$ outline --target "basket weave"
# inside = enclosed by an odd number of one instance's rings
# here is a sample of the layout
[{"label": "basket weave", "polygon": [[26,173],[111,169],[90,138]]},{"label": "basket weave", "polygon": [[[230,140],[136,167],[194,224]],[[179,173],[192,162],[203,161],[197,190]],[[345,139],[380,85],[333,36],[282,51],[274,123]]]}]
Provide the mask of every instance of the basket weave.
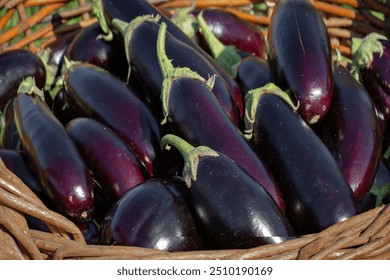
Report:
[{"label": "basket weave", "polygon": [[[334,225],[319,233],[304,236],[277,244],[263,246],[251,249],[233,250],[198,251],[171,253],[157,250],[133,247],[117,246],[88,245],[78,227],[62,215],[48,209],[30,189],[15,175],[6,168],[0,159],[0,259],[390,259],[390,209],[389,205],[379,207]],[[79,8],[72,10],[58,10],[70,1],[60,0],[0,0],[0,8],[8,10],[0,20],[0,31],[5,26],[10,16],[15,12],[19,13],[21,20],[18,25],[0,34],[0,52],[5,50],[26,47],[35,52],[72,30],[86,26],[96,21],[91,15],[92,7],[87,1],[78,0]],[[326,2],[320,1],[312,1],[318,10],[322,12],[332,40],[332,45],[346,55],[351,54],[351,40],[354,36],[359,37],[373,31],[382,32],[385,21],[379,23],[365,14],[369,9],[379,10],[390,16],[390,8],[373,0],[330,0]],[[263,27],[265,33],[275,0],[265,2],[268,8],[263,15],[259,13],[253,14],[252,3],[260,3],[256,0],[235,0],[231,1],[219,0],[199,0],[195,2],[198,7],[223,6],[242,17]],[[29,229],[24,213],[45,222],[51,232],[50,233]],[[191,1],[153,1],[156,5],[168,12],[175,8],[191,5]],[[26,7],[39,4],[41,8],[38,12],[29,18],[22,16]],[[66,24],[72,17],[82,17],[78,24]],[[17,41],[12,40],[15,36],[24,31],[24,37]],[[37,24],[41,24],[40,29],[32,30]]]}]

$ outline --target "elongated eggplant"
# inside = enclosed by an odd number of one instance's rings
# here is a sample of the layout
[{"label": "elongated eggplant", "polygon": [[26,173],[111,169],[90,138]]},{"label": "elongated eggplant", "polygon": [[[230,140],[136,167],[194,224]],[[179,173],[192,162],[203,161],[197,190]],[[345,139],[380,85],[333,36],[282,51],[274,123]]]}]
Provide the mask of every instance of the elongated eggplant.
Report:
[{"label": "elongated eggplant", "polygon": [[203,249],[203,242],[202,237],[198,234],[198,229],[190,209],[181,193],[181,189],[186,189],[185,182],[178,178],[172,177],[150,179],[126,192],[111,208],[102,224],[100,239],[100,244],[133,246],[157,249],[167,251],[187,251]]},{"label": "elongated eggplant", "polygon": [[[211,7],[193,11],[192,15],[197,16],[201,10],[202,16],[212,32],[224,45],[231,45],[236,47],[241,53],[245,53],[248,55],[254,55],[258,57],[265,58],[266,55],[265,50],[265,39],[263,34],[260,29],[253,24],[222,8]],[[203,40],[203,48],[208,49],[207,45],[203,36],[203,34],[199,29],[198,34]]]},{"label": "elongated eggplant", "polygon": [[121,79],[125,80],[127,76],[127,71],[128,67],[126,61],[126,56],[122,42],[116,39],[110,40],[106,40],[102,37],[103,32],[98,22],[81,30],[71,43],[65,55],[69,60],[88,63],[98,66],[121,78]]},{"label": "elongated eggplant", "polygon": [[105,124],[115,131],[135,152],[141,161],[145,165],[147,172],[151,177],[154,173],[154,163],[160,152],[161,127],[155,116],[146,104],[141,101],[136,92],[129,89],[123,81],[106,71],[96,66],[90,64],[82,63],[74,66],[65,73],[64,81],[66,98],[72,108],[78,116],[93,118]]},{"label": "elongated eggplant", "polygon": [[[153,107],[157,107],[161,112],[161,102],[160,97],[163,78],[159,65],[156,46],[159,28],[158,18],[147,16],[135,18],[130,24],[114,20],[113,23],[124,34],[126,53],[131,73],[130,77],[132,82],[137,83],[143,90]],[[167,32],[166,37],[166,51],[172,60],[172,62],[175,66],[188,67],[206,79],[211,76],[215,75],[215,80],[213,88],[213,93],[219,101],[227,115],[231,118],[234,123],[238,124],[240,118],[239,111],[236,100],[225,81],[219,75],[212,65],[201,55],[192,48],[178,40]]]},{"label": "elongated eggplant", "polygon": [[331,104],[333,89],[332,55],[329,36],[323,20],[320,14],[308,0],[282,0],[277,3],[272,14],[268,34],[269,51],[268,52],[268,60],[271,72],[277,85],[284,90],[290,89],[294,96],[299,100],[300,104],[298,112],[308,124],[313,124],[317,122],[325,116]]},{"label": "elongated eggplant", "polygon": [[112,25],[113,19],[118,19],[128,23],[138,17],[146,15],[160,16],[162,22],[168,25],[167,26],[168,32],[180,41],[190,46],[203,55],[213,66],[219,74],[227,83],[232,93],[236,98],[238,108],[242,114],[243,112],[243,105],[240,101],[241,93],[237,84],[233,78],[217,64],[213,58],[208,54],[188,36],[175,24],[162,12],[151,3],[145,0],[102,0],[100,6],[103,11],[104,16],[108,24],[111,25],[113,31],[118,32]]},{"label": "elongated eggplant", "polygon": [[172,146],[178,149],[183,156],[185,163],[182,175],[189,189],[188,200],[195,213],[203,232],[208,249],[228,249],[249,248],[274,243],[278,243],[295,237],[295,233],[286,217],[282,213],[272,198],[257,181],[239,166],[235,161],[223,154],[204,146],[194,147],[178,136],[171,134],[167,134],[161,140],[163,146]]},{"label": "elongated eggplant", "polygon": [[239,86],[241,91],[244,95],[250,90],[265,86],[267,84],[273,82],[271,75],[269,67],[267,61],[261,58],[254,56],[249,56],[242,59],[239,64],[237,68],[237,75],[236,80]]},{"label": "elongated eggplant", "polygon": [[66,127],[68,133],[80,152],[86,164],[93,173],[95,178],[99,183],[101,187],[105,189],[111,201],[115,201],[129,189],[144,181],[144,167],[134,152],[129,148],[127,144],[120,139],[111,129],[95,120],[88,118],[76,118],[69,122]]},{"label": "elongated eggplant", "polygon": [[352,75],[344,66],[336,65],[334,73],[334,89],[332,105],[321,125],[323,132],[322,138],[335,157],[345,178],[352,189],[357,201],[360,201],[370,189],[373,182],[382,152],[381,134],[375,106],[369,94],[366,90]]},{"label": "elongated eggplant", "polygon": [[200,145],[207,146],[230,157],[234,160],[267,190],[275,200],[279,207],[284,211],[284,202],[278,185],[270,172],[245,139],[238,128],[228,117],[225,113],[215,97],[211,93],[209,84],[189,69],[177,69],[173,67],[165,53],[163,36],[164,32],[164,24],[162,24],[158,43],[159,47],[159,59],[164,77],[162,97],[163,111],[173,133],[183,138],[192,145],[196,146]]},{"label": "elongated eggplant", "polygon": [[13,107],[14,97],[12,97],[6,104],[0,116],[0,145],[2,149],[21,150],[21,141],[17,131],[17,129],[14,116],[14,112]]},{"label": "elongated eggplant", "polygon": [[58,207],[58,211],[68,216],[75,221],[83,221],[89,219],[93,212],[94,203],[93,186],[92,179],[86,166],[75,146],[63,126],[55,117],[48,107],[37,94],[33,94],[37,91],[31,84],[32,79],[27,79],[25,83],[21,84],[18,94],[14,102],[14,111],[16,123],[19,135],[30,162],[38,177],[40,183],[53,203]]},{"label": "elongated eggplant", "polygon": [[264,87],[247,92],[246,100],[246,120],[247,128],[246,133],[253,143],[257,154],[262,155],[275,176],[279,181],[285,201],[287,216],[298,235],[318,232],[334,224],[358,214],[357,203],[352,191],[330,151],[320,139],[294,109],[295,106],[287,94],[273,84],[269,84]]},{"label": "elongated eggplant", "polygon": [[41,89],[44,87],[46,79],[46,72],[45,67],[40,58],[28,50],[12,50],[0,54],[0,111],[2,111],[8,100],[13,97],[16,96],[19,85],[24,79],[31,76],[35,78],[36,86]]}]

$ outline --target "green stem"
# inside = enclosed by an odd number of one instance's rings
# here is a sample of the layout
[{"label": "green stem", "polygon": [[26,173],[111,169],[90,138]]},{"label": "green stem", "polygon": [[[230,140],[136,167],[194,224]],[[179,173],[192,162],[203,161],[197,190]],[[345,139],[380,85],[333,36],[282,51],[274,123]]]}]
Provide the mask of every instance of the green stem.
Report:
[{"label": "green stem", "polygon": [[274,94],[281,98],[295,110],[297,110],[299,106],[299,103],[295,105],[292,99],[288,94],[272,83],[268,83],[268,84],[262,87],[248,91],[245,97],[245,115],[244,119],[245,125],[244,135],[246,139],[251,139],[253,135],[253,127],[255,120],[256,113],[260,99],[264,94]]},{"label": "green stem", "polygon": [[204,82],[211,90],[214,84],[215,76],[212,77],[207,81],[197,73],[193,71],[187,67],[174,67],[171,60],[168,57],[166,53],[165,44],[167,25],[163,22],[161,22],[159,30],[157,40],[157,55],[158,61],[163,78],[161,93],[161,97],[163,113],[164,117],[162,124],[166,123],[169,112],[169,94],[171,85],[173,81],[177,79],[186,77],[200,80]]},{"label": "green stem", "polygon": [[390,184],[386,184],[385,186],[379,187],[375,185],[372,186],[370,192],[370,193],[376,197],[376,200],[375,207],[377,207],[383,204],[383,199],[390,195]]},{"label": "green stem", "polygon": [[102,30],[104,34],[99,35],[98,38],[99,39],[101,38],[105,40],[106,41],[112,41],[113,39],[113,33],[108,24],[104,15],[103,7],[101,1],[102,0],[93,0],[93,13],[97,18],[99,22],[101,29]]},{"label": "green stem", "polygon": [[203,17],[203,12],[200,12],[197,18],[198,23],[202,31],[203,35],[212,54],[212,55],[220,66],[230,74],[234,79],[237,75],[237,68],[241,60],[241,57],[234,46],[227,46],[222,43],[214,34],[210,29]]},{"label": "green stem", "polygon": [[43,101],[45,101],[43,91],[37,87],[35,82],[35,78],[31,76],[25,78],[20,84],[18,88],[17,94],[23,94],[36,95]]},{"label": "green stem", "polygon": [[202,146],[194,147],[187,142],[183,139],[175,135],[171,134],[166,134],[161,140],[161,146],[168,150],[172,146],[176,148],[180,152],[183,157],[184,161],[184,165],[183,172],[182,176],[188,187],[190,188],[193,181],[196,181],[197,177],[198,169],[199,162],[202,157],[218,157],[219,155],[217,152],[206,146]]}]

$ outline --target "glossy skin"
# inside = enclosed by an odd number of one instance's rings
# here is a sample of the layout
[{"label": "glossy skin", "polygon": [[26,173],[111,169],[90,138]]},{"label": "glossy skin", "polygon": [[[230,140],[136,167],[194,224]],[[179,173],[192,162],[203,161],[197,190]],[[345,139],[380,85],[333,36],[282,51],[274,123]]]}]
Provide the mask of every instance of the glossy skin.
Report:
[{"label": "glossy skin", "polygon": [[242,249],[282,242],[295,237],[295,233],[286,217],[282,213],[270,195],[246,172],[232,160],[220,153],[218,157],[204,156],[199,159],[196,180],[192,181],[188,194],[189,202],[197,216],[205,237],[207,249]]},{"label": "glossy skin", "polygon": [[102,38],[98,38],[102,33],[99,23],[95,23],[81,30],[80,32],[71,43],[66,53],[66,57],[70,60],[88,63],[95,65],[107,70],[117,76],[124,80],[127,78],[128,67],[126,61],[126,56],[123,47],[123,43],[114,38],[112,41],[107,41]]},{"label": "glossy skin", "polygon": [[[134,30],[128,48],[132,72],[130,78],[141,87],[154,107],[159,107],[155,110],[161,111],[161,102],[160,97],[163,78],[159,66],[157,54],[157,38],[160,25],[157,23],[148,21],[141,24]],[[196,72],[206,79],[216,74],[215,83],[212,92],[217,98],[226,113],[234,123],[238,124],[240,116],[236,101],[225,81],[220,77],[214,67],[201,55],[192,48],[178,40],[167,32],[165,43],[166,51],[167,55],[175,67],[189,67],[192,71]]]},{"label": "glossy skin", "polygon": [[257,153],[264,156],[266,162],[279,182],[285,200],[287,216],[298,235],[318,232],[332,225],[358,214],[356,200],[337,163],[328,149],[321,140],[292,108],[277,95],[269,93],[262,95],[257,105],[253,130],[253,142]]},{"label": "glossy skin", "polygon": [[240,87],[242,94],[244,95],[250,90],[258,88],[264,86],[272,81],[270,70],[268,64],[264,59],[254,56],[249,56],[243,59],[242,59],[240,63],[237,68],[237,75],[236,80]]},{"label": "glossy skin", "polygon": [[135,154],[110,128],[92,119],[86,118],[75,118],[65,127],[72,140],[76,145],[88,167],[93,173],[95,178],[99,183],[101,187],[105,189],[112,201],[116,201],[121,196],[129,189],[144,181],[144,167]]},{"label": "glossy skin", "polygon": [[373,75],[376,80],[385,90],[390,95],[390,40],[379,40],[383,47],[383,53],[377,52],[372,53],[372,60],[368,66],[367,64],[366,70]]},{"label": "glossy skin", "polygon": [[333,88],[332,55],[328,33],[322,18],[310,2],[305,0],[282,0],[276,5],[272,15],[268,35],[269,48],[268,59],[271,72],[278,86],[285,90],[290,88],[295,97],[300,101],[299,113],[308,124],[314,124],[323,118],[329,109],[331,104]]},{"label": "glossy skin", "polygon": [[181,189],[186,189],[186,185],[182,180],[172,177],[151,179],[131,189],[122,196],[122,198],[115,203],[107,215],[105,220],[102,225],[101,234],[101,244],[110,245],[119,245],[134,246],[157,249],[167,251],[184,251],[199,250],[203,249],[203,241],[199,234],[195,221],[189,208],[184,198],[181,194]]},{"label": "glossy skin", "polygon": [[[211,7],[209,8],[202,9],[202,15],[208,26],[217,38],[225,45],[233,45],[241,52],[257,56],[265,59],[265,39],[263,34],[258,27],[228,11],[218,8]],[[194,13],[195,17],[199,12],[199,11]],[[202,33],[200,32],[200,36],[202,37]]]},{"label": "glossy skin", "polygon": [[15,117],[19,135],[21,139],[23,146],[34,169],[39,179],[41,185],[45,190],[50,199],[58,208],[60,212],[65,214],[75,221],[83,221],[89,219],[92,214],[94,206],[93,185],[88,169],[85,164],[62,124],[58,121],[44,102],[36,96],[35,97],[21,93],[17,96],[14,103]]},{"label": "glossy skin", "polygon": [[21,146],[21,142],[17,130],[15,122],[14,115],[13,104],[14,98],[12,97],[7,103],[4,108],[0,116],[1,127],[0,134],[0,142],[1,148],[6,149],[16,150],[20,150]]},{"label": "glossy skin", "polygon": [[93,118],[107,125],[117,133],[135,152],[141,161],[145,165],[147,172],[151,177],[154,173],[154,167],[153,165],[161,150],[159,143],[161,136],[160,126],[159,122],[148,107],[138,97],[135,92],[130,90],[120,79],[106,72],[101,71],[98,67],[86,64],[80,64],[75,66],[73,71],[68,71],[65,75],[66,93],[66,97],[71,107],[79,117],[88,117]]},{"label": "glossy skin", "polygon": [[[241,98],[241,93],[237,84],[233,78],[217,64],[213,58],[209,55],[177,26],[163,13],[152,4],[145,0],[102,0],[102,5],[105,17],[110,25],[114,17],[125,22],[129,22],[139,16],[147,15],[148,14],[161,16],[160,22],[165,22],[167,25],[167,31],[180,41],[188,45],[203,55],[215,68],[228,85],[236,101],[241,114],[243,114],[243,104]],[[115,33],[115,28],[112,29]]]},{"label": "glossy skin", "polygon": [[46,80],[46,70],[40,58],[28,50],[12,50],[0,54],[0,110],[2,111],[8,100],[15,96],[16,96],[19,85],[24,79],[31,76],[35,78],[35,82],[38,88],[42,89],[44,87]]},{"label": "glossy skin", "polygon": [[181,78],[173,81],[169,95],[168,119],[172,132],[186,140],[192,145],[196,146],[200,145],[207,146],[230,157],[234,160],[269,192],[283,212],[285,207],[283,199],[278,185],[269,170],[263,162],[261,158],[257,156],[250,145],[241,134],[239,130],[230,120],[219,105],[215,97],[210,95],[210,91],[204,83],[198,80],[187,78]]},{"label": "glossy skin", "polygon": [[323,127],[324,135],[323,139],[334,155],[346,180],[352,189],[357,200],[360,201],[370,189],[378,166],[382,151],[381,134],[375,107],[369,94],[363,86],[357,82],[347,69],[342,66],[336,66],[334,79],[335,81],[332,105],[321,126]]}]

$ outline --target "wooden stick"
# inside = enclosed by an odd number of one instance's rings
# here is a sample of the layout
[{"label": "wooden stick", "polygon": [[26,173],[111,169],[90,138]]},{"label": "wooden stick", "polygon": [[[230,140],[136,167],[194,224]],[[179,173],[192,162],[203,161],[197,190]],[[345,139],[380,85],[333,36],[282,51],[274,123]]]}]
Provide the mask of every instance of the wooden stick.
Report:
[{"label": "wooden stick", "polygon": [[[224,7],[231,6],[241,6],[248,5],[261,1],[241,0],[194,0],[196,8],[203,8],[213,6],[220,6]],[[174,1],[170,1],[164,2],[160,4],[156,4],[158,7],[162,9],[171,8],[188,7],[192,5],[192,0],[172,0]]]},{"label": "wooden stick", "polygon": [[0,18],[0,30],[2,30],[14,13],[15,11],[15,9],[11,9],[9,10],[8,10],[6,14]]},{"label": "wooden stick", "polygon": [[4,33],[0,36],[0,45],[11,40],[13,38],[26,30],[31,26],[39,22],[45,17],[50,14],[64,5],[64,3],[58,3],[60,4],[55,4],[48,6],[46,6],[41,9],[36,13],[30,17],[26,23],[20,23],[16,26],[10,29]]}]

